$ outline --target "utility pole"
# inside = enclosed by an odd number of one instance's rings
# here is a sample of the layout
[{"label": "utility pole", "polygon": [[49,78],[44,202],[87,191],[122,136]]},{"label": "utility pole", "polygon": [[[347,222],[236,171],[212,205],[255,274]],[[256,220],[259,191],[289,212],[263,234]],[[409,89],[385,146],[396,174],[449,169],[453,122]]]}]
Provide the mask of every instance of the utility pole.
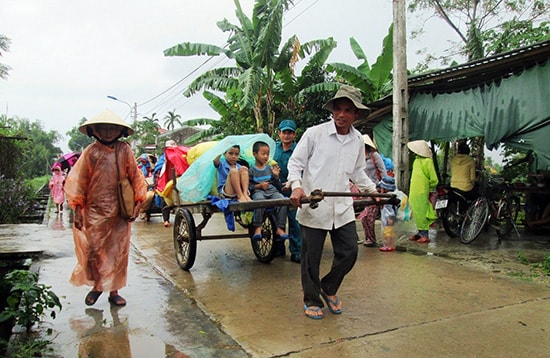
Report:
[{"label": "utility pole", "polygon": [[395,165],[395,172],[397,187],[408,193],[410,180],[409,167],[409,158],[407,144],[409,140],[408,101],[407,65],[406,54],[406,23],[405,0],[393,0],[393,24],[394,28],[393,37],[393,104],[392,108],[393,122],[392,149],[392,155]]},{"label": "utility pole", "polygon": [[137,111],[137,104],[135,101],[134,104],[132,112],[133,124],[137,122],[137,118],[138,114]]}]

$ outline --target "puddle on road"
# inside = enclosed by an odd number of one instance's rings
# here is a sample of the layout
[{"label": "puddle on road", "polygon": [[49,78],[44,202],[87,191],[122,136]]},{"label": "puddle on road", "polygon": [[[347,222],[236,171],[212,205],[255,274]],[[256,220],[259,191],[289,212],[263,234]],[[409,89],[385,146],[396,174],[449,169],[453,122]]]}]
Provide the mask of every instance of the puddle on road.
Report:
[{"label": "puddle on road", "polygon": [[85,311],[87,315],[93,319],[93,323],[90,327],[90,319],[71,320],[71,327],[82,335],[78,349],[78,356],[83,357],[105,358],[110,357],[156,357],[179,358],[190,357],[179,351],[172,346],[144,332],[137,331],[130,331],[126,322],[120,320],[117,308],[110,309],[110,313],[104,315],[103,310],[90,308]]},{"label": "puddle on road", "polygon": [[[38,247],[45,246],[52,255],[40,262],[40,281],[49,284],[59,296],[64,306],[55,319],[46,318],[43,326],[44,338],[53,341],[52,347],[56,357],[159,357],[178,358],[192,356],[222,356],[227,357],[242,356],[242,349],[213,322],[186,296],[152,269],[146,258],[132,248],[128,270],[128,283],[121,293],[128,301],[128,305],[120,308],[111,307],[105,292],[93,307],[86,307],[83,301],[88,288],[72,286],[68,281],[75,262],[71,228],[67,218],[50,217],[47,230],[34,225],[19,229],[18,236],[33,237],[41,237]],[[157,242],[163,241],[158,235],[158,224],[153,234]],[[166,229],[166,236],[172,231]],[[51,334],[45,331],[51,328]]]}]

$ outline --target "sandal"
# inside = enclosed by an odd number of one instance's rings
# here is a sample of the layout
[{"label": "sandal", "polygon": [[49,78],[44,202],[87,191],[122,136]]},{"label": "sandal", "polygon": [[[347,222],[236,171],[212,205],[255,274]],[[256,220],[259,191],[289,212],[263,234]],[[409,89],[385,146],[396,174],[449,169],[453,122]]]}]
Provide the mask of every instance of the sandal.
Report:
[{"label": "sandal", "polygon": [[102,293],[102,291],[91,290],[86,296],[85,301],[85,303],[86,305],[91,306],[95,304]]},{"label": "sandal", "polygon": [[369,239],[367,239],[363,244],[365,245],[363,246],[370,247],[376,247],[377,245],[377,243]]},{"label": "sandal", "polygon": [[384,252],[390,252],[395,251],[395,248],[384,246],[378,249],[381,251]]},{"label": "sandal", "polygon": [[[324,316],[321,308],[316,306],[314,306],[308,307],[308,306],[304,304],[304,312],[307,317],[315,320],[319,320],[323,318]],[[316,314],[310,313],[308,313],[308,311],[313,312]]]},{"label": "sandal", "polygon": [[424,236],[420,237],[417,241],[419,243],[429,243],[431,241],[428,237]]},{"label": "sandal", "polygon": [[284,241],[289,239],[291,237],[288,234],[284,233],[285,234],[278,235],[276,241],[279,242],[284,242]]},{"label": "sandal", "polygon": [[117,294],[115,295],[109,296],[109,298],[108,299],[110,303],[116,306],[125,306],[126,304],[126,300],[121,296]]},{"label": "sandal", "polygon": [[[331,313],[336,314],[340,314],[343,312],[342,308],[338,308],[340,302],[337,296],[335,300],[330,299],[326,293],[322,292],[321,291],[321,296],[325,301]],[[335,307],[337,308],[333,308],[333,306]]]}]

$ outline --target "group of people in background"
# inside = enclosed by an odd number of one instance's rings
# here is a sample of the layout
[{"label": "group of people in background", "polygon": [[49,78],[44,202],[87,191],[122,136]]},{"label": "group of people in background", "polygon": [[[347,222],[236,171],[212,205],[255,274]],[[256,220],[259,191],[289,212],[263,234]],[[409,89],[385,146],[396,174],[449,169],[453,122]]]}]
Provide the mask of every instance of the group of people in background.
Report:
[{"label": "group of people in background", "polygon": [[174,140],[167,140],[164,146],[163,153],[159,156],[158,161],[155,156],[150,156],[146,154],[142,154],[139,159],[138,169],[140,168],[145,177],[148,187],[146,199],[141,208],[139,218],[142,220],[148,220],[153,207],[161,211],[163,222],[164,227],[170,227],[170,211],[164,209],[167,205],[165,200],[157,191],[158,182],[162,172],[165,170],[167,158],[166,157],[166,152],[167,148],[173,148],[178,146]]}]

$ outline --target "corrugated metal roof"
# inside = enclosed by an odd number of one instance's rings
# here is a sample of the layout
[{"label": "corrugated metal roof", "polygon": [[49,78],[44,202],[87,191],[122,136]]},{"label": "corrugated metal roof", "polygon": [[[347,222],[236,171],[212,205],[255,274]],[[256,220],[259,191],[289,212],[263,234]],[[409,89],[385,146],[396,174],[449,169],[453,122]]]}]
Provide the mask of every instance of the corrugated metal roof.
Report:
[{"label": "corrugated metal roof", "polygon": [[[511,76],[531,67],[549,60],[550,56],[550,40],[474,61],[424,74],[411,76],[407,79],[410,95],[416,92],[425,93],[447,93],[456,92],[479,86]],[[392,111],[392,95],[367,105],[373,110],[367,119],[356,122],[354,126],[364,133],[370,133],[380,119]]]},{"label": "corrugated metal roof", "polygon": [[526,69],[550,59],[550,40],[529,46],[478,60],[425,74],[408,77],[409,90],[435,93],[459,91],[481,85],[488,82],[501,79],[521,72]]}]

